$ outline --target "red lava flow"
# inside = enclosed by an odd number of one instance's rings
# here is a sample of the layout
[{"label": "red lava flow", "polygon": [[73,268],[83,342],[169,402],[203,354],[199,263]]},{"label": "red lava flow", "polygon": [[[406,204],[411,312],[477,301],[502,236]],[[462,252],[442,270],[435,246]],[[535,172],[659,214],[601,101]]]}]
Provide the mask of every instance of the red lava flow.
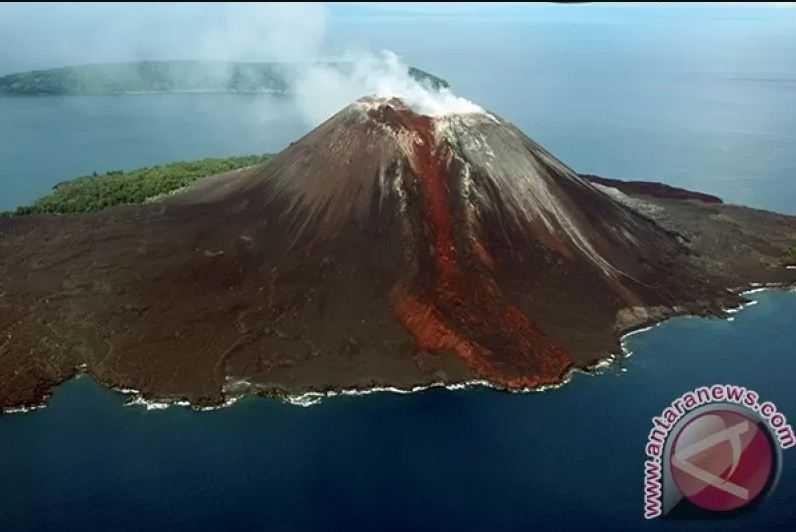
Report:
[{"label": "red lava flow", "polygon": [[[420,180],[425,220],[430,230],[434,252],[434,289],[426,297],[412,294],[411,283],[402,283],[392,291],[394,311],[405,328],[411,332],[420,351],[453,351],[470,365],[478,374],[512,389],[532,387],[558,381],[572,363],[567,354],[548,337],[518,309],[506,301],[495,281],[484,272],[462,272],[453,226],[448,179],[451,152],[446,143],[436,143],[432,117],[405,114],[397,116],[400,126],[416,133],[418,137],[413,146],[412,168]],[[498,365],[492,354],[497,349],[512,353],[510,368],[505,364]],[[481,242],[472,239],[473,253],[483,262],[488,253]]]}]

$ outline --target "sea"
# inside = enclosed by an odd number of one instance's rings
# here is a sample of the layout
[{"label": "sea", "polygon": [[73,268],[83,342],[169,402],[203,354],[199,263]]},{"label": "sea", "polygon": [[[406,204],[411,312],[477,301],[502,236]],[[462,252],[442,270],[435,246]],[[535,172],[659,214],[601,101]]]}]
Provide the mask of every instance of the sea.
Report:
[{"label": "sea", "polygon": [[[681,317],[626,339],[627,356],[594,374],[577,374],[562,388],[537,393],[511,394],[482,388],[330,398],[307,408],[264,398],[246,398],[226,409],[200,413],[184,407],[156,410],[124,405],[126,398],[83,376],[59,386],[45,409],[0,417],[0,531],[111,531],[502,530],[793,530],[796,526],[796,451],[784,450],[781,477],[768,499],[751,510],[720,519],[697,517],[644,521],[642,492],[644,449],[652,418],[681,393],[702,385],[727,382],[752,388],[796,423],[796,293],[769,289],[749,296],[759,303],[733,315],[734,321]],[[639,26],[615,21],[580,22],[575,31],[559,22],[539,21],[522,28],[512,19],[501,36],[480,33],[486,49],[469,49],[466,36],[442,46],[440,37],[429,31],[426,45],[437,51],[424,57],[408,48],[409,61],[449,79],[457,91],[511,121],[577,171],[627,179],[652,179],[716,194],[728,201],[796,215],[796,65],[792,35],[780,27],[732,17],[714,21],[718,31],[704,35],[694,23],[680,27],[670,18]],[[182,94],[93,97],[0,97],[0,211],[29,203],[59,182],[80,175],[205,157],[277,151],[312,128],[289,100],[263,95]],[[504,47],[493,62],[483,57],[502,42]]]}]

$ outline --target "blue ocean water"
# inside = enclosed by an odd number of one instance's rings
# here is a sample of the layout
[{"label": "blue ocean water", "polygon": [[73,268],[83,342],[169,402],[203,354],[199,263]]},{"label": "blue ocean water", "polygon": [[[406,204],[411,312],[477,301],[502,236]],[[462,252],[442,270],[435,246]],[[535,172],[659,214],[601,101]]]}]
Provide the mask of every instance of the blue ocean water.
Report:
[{"label": "blue ocean water", "polygon": [[[602,76],[572,83],[546,79],[537,84],[533,72],[499,71],[507,78],[486,88],[467,77],[461,91],[520,128],[577,171],[624,179],[652,179],[717,194],[729,202],[796,214],[796,158],[796,112],[796,81],[726,79],[726,75],[680,74],[667,77],[643,76],[626,85]],[[32,202],[57,183],[80,175],[206,157],[279,151],[312,128],[287,100],[268,96],[202,95],[144,95],[108,97],[0,97],[0,211]]]},{"label": "blue ocean water", "polygon": [[[678,395],[697,386],[726,381],[753,388],[796,421],[796,393],[793,388],[796,294],[768,291],[732,322],[681,318],[628,340],[634,355],[598,376],[578,375],[564,388],[538,394],[513,395],[483,390],[337,398],[306,409],[264,399],[247,399],[229,409],[201,414],[180,408],[158,411],[122,407],[123,398],[84,377],[60,386],[46,410],[0,417],[0,531],[38,531],[449,530],[793,530],[796,522],[796,451],[785,451],[780,486],[761,507],[726,520],[642,521],[643,449],[651,418]],[[396,48],[410,62],[449,79],[457,91],[510,120],[576,170],[621,178],[651,178],[720,195],[729,201],[796,214],[796,44],[792,11],[712,11],[707,7],[654,8],[641,18],[627,7],[580,7],[567,8],[572,16],[514,13],[503,18],[385,17],[352,18],[342,30],[372,48]],[[32,201],[58,182],[79,175],[201,157],[277,151],[311,128],[296,111],[277,98],[220,95],[151,95],[134,97],[0,98],[0,211]]]},{"label": "blue ocean water", "polygon": [[431,391],[405,396],[386,393],[360,397],[334,398],[307,409],[264,399],[247,399],[225,410],[197,413],[177,406],[161,412],[122,406],[123,398],[83,377],[59,387],[47,409],[32,413],[0,417],[0,520],[4,530],[81,531],[418,530],[641,530],[791,530],[796,518],[796,456],[786,450],[779,487],[762,506],[729,520],[644,522],[642,515],[642,478],[645,440],[652,416],[658,414],[674,397],[696,386],[713,383],[737,383],[755,389],[796,420],[796,396],[793,392],[795,293],[769,292],[754,295],[761,303],[737,314],[734,322],[680,317],[649,332],[629,338],[628,347],[636,353],[602,375],[577,375],[569,385],[549,392],[515,395],[485,390]]},{"label": "blue ocean water", "polygon": [[12,209],[19,205],[28,204],[48,192],[56,183],[79,176],[119,169],[127,170],[180,160],[277,152],[308,130],[295,111],[280,98],[264,95],[187,94],[171,95],[155,95],[92,97],[0,97],[0,186],[0,211]]}]

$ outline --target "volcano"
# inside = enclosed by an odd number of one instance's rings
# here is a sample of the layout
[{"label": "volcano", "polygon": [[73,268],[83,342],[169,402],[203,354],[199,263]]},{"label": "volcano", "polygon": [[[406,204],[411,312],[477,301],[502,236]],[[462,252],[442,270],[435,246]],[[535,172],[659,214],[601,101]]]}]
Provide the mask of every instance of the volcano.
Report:
[{"label": "volcano", "polygon": [[[560,383],[572,368],[586,368],[618,350],[622,332],[680,313],[722,315],[723,308],[743,302],[737,290],[751,281],[792,282],[796,273],[775,264],[796,231],[793,218],[766,213],[744,214],[746,227],[764,223],[770,239],[761,243],[734,230],[731,237],[757,252],[756,260],[735,267],[709,218],[725,205],[678,195],[638,198],[639,185],[622,192],[622,183],[581,177],[505,120],[487,112],[427,116],[398,99],[364,98],[350,105],[263,165],[208,178],[179,194],[141,206],[119,207],[91,215],[0,219],[0,340],[0,406],[40,402],[52,386],[83,370],[114,387],[138,389],[146,396],[214,405],[241,391],[276,394],[383,386],[406,387],[480,380],[508,390],[525,390]],[[664,213],[682,213],[674,222]]]}]

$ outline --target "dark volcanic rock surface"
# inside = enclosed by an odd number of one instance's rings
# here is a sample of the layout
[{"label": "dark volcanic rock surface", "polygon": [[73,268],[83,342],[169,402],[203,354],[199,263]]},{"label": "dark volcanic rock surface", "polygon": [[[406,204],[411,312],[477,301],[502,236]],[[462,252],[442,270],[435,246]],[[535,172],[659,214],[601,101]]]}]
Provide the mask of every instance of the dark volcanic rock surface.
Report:
[{"label": "dark volcanic rock surface", "polygon": [[661,199],[690,200],[697,200],[706,203],[723,203],[722,199],[712,195],[671,186],[663,183],[646,181],[628,181],[606,178],[589,174],[581,174],[581,176],[594,183],[611,187],[616,188],[627,194],[634,195],[641,195],[650,196]]},{"label": "dark volcanic rock surface", "polygon": [[0,407],[38,403],[52,387],[83,368],[108,385],[142,390],[145,396],[217,404],[232,392],[287,393],[381,385],[403,387],[483,378],[508,389],[559,383],[572,366],[585,367],[618,349],[621,331],[679,313],[715,314],[742,299],[726,290],[757,282],[792,282],[796,276],[782,262],[796,238],[795,218],[719,204],[663,197],[629,195],[612,186],[584,180],[508,123],[487,113],[430,117],[417,114],[396,100],[363,99],[342,111],[263,166],[208,178],[182,193],[157,202],[81,216],[0,218]]}]

